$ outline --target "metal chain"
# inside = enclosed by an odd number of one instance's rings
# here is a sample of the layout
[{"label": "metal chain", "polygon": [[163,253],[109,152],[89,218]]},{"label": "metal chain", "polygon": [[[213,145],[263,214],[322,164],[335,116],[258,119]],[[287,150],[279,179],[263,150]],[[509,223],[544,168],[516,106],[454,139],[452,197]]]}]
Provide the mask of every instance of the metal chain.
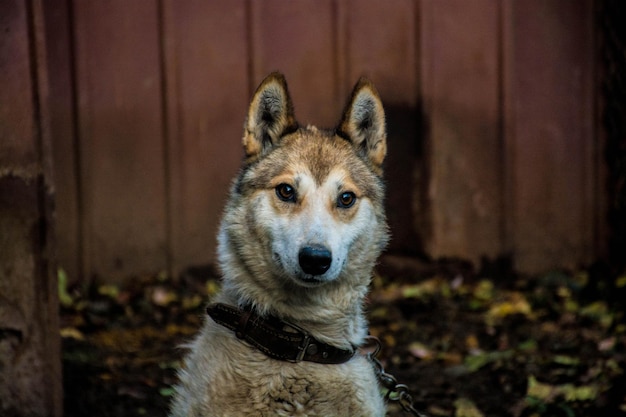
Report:
[{"label": "metal chain", "polygon": [[373,365],[378,379],[380,383],[387,391],[385,395],[385,401],[398,402],[403,410],[417,417],[427,417],[427,415],[422,413],[414,408],[412,396],[410,395],[408,386],[404,384],[399,384],[396,378],[392,375],[386,372],[381,362],[376,357],[382,348],[382,344],[378,338],[369,335],[366,339],[366,347],[374,346],[374,350],[366,353],[367,357]]}]

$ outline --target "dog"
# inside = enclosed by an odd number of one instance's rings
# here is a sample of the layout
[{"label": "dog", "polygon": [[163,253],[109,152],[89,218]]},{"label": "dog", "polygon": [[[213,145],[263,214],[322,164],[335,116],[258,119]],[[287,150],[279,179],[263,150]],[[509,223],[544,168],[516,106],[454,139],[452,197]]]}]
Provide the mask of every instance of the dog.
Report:
[{"label": "dog", "polygon": [[233,182],[218,234],[218,262],[223,276],[221,289],[207,309],[208,316],[183,361],[170,410],[170,417],[250,416],[384,416],[385,404],[373,365],[366,355],[358,352],[368,334],[364,303],[377,258],[387,245],[389,234],[383,205],[384,189],[382,165],[387,151],[385,116],[381,100],[373,84],[363,77],[356,83],[336,130],[324,130],[311,126],[302,127],[296,121],[286,81],[282,74],[276,72],[267,76],[253,95],[244,127],[243,144],[245,156],[239,173]]}]

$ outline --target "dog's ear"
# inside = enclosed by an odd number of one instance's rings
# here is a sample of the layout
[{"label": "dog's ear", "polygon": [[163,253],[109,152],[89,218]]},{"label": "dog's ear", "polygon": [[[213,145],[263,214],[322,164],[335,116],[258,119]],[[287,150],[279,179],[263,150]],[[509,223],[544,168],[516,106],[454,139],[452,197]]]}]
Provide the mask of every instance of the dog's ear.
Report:
[{"label": "dog's ear", "polygon": [[361,78],[354,87],[350,100],[345,109],[337,131],[338,135],[348,140],[356,147],[359,154],[371,162],[375,171],[380,174],[382,170],[382,164],[386,154],[386,127],[384,110],[379,96],[373,84],[365,78]]},{"label": "dog's ear", "polygon": [[243,144],[247,159],[254,159],[279,142],[281,137],[288,133],[295,131],[298,127],[294,117],[293,107],[285,78],[281,73],[275,72],[267,76],[259,86],[254,94],[249,108],[244,130]]}]

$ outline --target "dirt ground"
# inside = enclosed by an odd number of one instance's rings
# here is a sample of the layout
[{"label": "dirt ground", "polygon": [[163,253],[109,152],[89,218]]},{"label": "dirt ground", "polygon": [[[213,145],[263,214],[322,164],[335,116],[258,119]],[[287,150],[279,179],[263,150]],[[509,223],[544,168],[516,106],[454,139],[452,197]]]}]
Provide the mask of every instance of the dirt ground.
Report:
[{"label": "dirt ground", "polygon": [[[457,260],[425,262],[409,258],[385,256],[378,270],[367,305],[371,332],[385,345],[379,357],[387,372],[408,386],[416,409],[428,416],[480,417],[485,416],[626,416],[626,321],[624,317],[626,294],[626,276],[618,274],[599,264],[585,270],[566,272],[560,271],[534,277],[525,277],[513,273],[506,261],[486,262],[478,268]],[[170,280],[164,275],[135,278],[126,288],[104,285],[81,289],[68,287],[63,273],[59,274],[62,320],[65,416],[165,416],[183,351],[178,347],[193,336],[204,318],[204,304],[219,287],[219,281],[212,270],[189,270],[180,280]],[[407,416],[395,402],[389,405],[389,416]]]}]

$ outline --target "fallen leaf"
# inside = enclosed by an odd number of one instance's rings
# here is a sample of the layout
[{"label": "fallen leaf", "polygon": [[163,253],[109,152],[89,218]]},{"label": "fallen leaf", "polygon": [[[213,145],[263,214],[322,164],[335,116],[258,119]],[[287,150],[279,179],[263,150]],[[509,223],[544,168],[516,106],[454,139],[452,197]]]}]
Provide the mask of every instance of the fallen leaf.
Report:
[{"label": "fallen leaf", "polygon": [[465,337],[465,344],[468,350],[471,351],[475,351],[480,348],[478,339],[475,334],[471,334]]},{"label": "fallen leaf", "polygon": [[488,364],[496,361],[509,358],[513,356],[514,352],[511,350],[506,350],[504,351],[499,351],[487,352],[474,355],[469,355],[465,357],[464,365],[465,365],[469,372],[474,372],[478,370]]},{"label": "fallen leaf", "polygon": [[463,358],[461,354],[453,352],[441,352],[436,355],[437,359],[442,361],[447,365],[457,365],[463,362]]},{"label": "fallen leaf", "polygon": [[450,410],[446,409],[443,408],[436,405],[429,405],[427,410],[429,415],[434,416],[446,416],[446,417],[450,416],[451,412]]},{"label": "fallen leaf", "polygon": [[492,282],[488,280],[481,280],[476,286],[473,293],[474,298],[480,301],[487,302],[493,300],[494,290],[494,286]]},{"label": "fallen leaf", "polygon": [[494,303],[485,314],[485,320],[488,326],[492,326],[500,322],[504,318],[510,315],[519,314],[530,317],[532,310],[530,305],[524,295],[518,292],[510,293],[506,301]]},{"label": "fallen leaf", "polygon": [[576,386],[570,384],[566,384],[560,388],[563,393],[565,397],[566,401],[584,401],[595,400],[598,394],[598,387],[594,385]]},{"label": "fallen leaf", "polygon": [[59,268],[57,272],[58,288],[58,297],[60,302],[62,306],[67,308],[71,306],[74,301],[67,289],[68,282],[68,278],[66,273],[63,268]]},{"label": "fallen leaf", "polygon": [[395,346],[396,344],[396,339],[393,334],[389,333],[385,333],[387,334],[384,334],[382,342],[385,347],[391,348]]},{"label": "fallen leaf", "polygon": [[454,403],[455,408],[456,408],[454,416],[457,417],[483,417],[483,414],[470,399],[462,397],[457,399]]},{"label": "fallen leaf", "polygon": [[173,388],[167,387],[169,388],[163,388],[159,389],[159,394],[164,397],[172,397],[170,396],[174,395],[175,391]]},{"label": "fallen leaf", "polygon": [[537,350],[538,346],[537,341],[533,340],[534,339],[529,339],[519,344],[517,347],[520,351],[527,352],[533,352]]},{"label": "fallen leaf", "polygon": [[434,355],[431,349],[430,349],[425,345],[419,342],[412,342],[408,348],[409,353],[415,357],[421,359],[428,360],[433,359]]},{"label": "fallen leaf", "polygon": [[609,327],[613,322],[613,314],[610,313],[607,303],[603,301],[597,301],[587,305],[579,310],[579,314],[584,317],[592,319],[598,322],[605,329]]},{"label": "fallen leaf", "polygon": [[528,383],[527,396],[540,399],[548,403],[558,396],[563,396],[567,402],[596,400],[599,390],[598,386],[592,385],[576,386],[572,384],[552,385],[539,382],[534,376],[530,375],[528,378]]},{"label": "fallen leaf", "polygon": [[193,310],[200,306],[204,301],[203,297],[199,295],[195,294],[195,295],[188,297],[184,297],[182,300],[182,305],[185,310]]},{"label": "fallen leaf", "polygon": [[441,280],[434,278],[432,279],[426,280],[417,284],[410,285],[406,285],[401,288],[402,296],[405,298],[420,298],[438,293],[441,290],[442,284]]},{"label": "fallen leaf", "polygon": [[62,328],[60,331],[60,336],[63,338],[68,338],[78,340],[80,341],[85,340],[84,334],[77,329],[72,327],[68,328]]},{"label": "fallen leaf", "polygon": [[555,355],[552,359],[553,362],[559,364],[559,365],[572,366],[576,366],[580,364],[580,359],[565,355]]},{"label": "fallen leaf", "polygon": [[542,383],[536,380],[536,379],[533,375],[529,375],[528,380],[528,384],[526,396],[535,398],[540,399],[546,402],[550,402],[553,398],[553,397],[557,395],[557,391],[555,387],[551,385]]},{"label": "fallen leaf", "polygon": [[212,279],[207,281],[205,285],[206,291],[207,296],[211,297],[212,296],[216,294],[217,294],[221,287],[218,281]]},{"label": "fallen leaf", "polygon": [[151,299],[154,304],[158,306],[165,307],[173,302],[177,301],[178,297],[176,293],[165,288],[159,286],[154,289],[151,296]]},{"label": "fallen leaf", "polygon": [[112,299],[117,299],[118,296],[120,292],[119,288],[115,285],[112,285],[108,284],[106,285],[102,285],[98,287],[98,293],[101,295],[106,296]]}]

